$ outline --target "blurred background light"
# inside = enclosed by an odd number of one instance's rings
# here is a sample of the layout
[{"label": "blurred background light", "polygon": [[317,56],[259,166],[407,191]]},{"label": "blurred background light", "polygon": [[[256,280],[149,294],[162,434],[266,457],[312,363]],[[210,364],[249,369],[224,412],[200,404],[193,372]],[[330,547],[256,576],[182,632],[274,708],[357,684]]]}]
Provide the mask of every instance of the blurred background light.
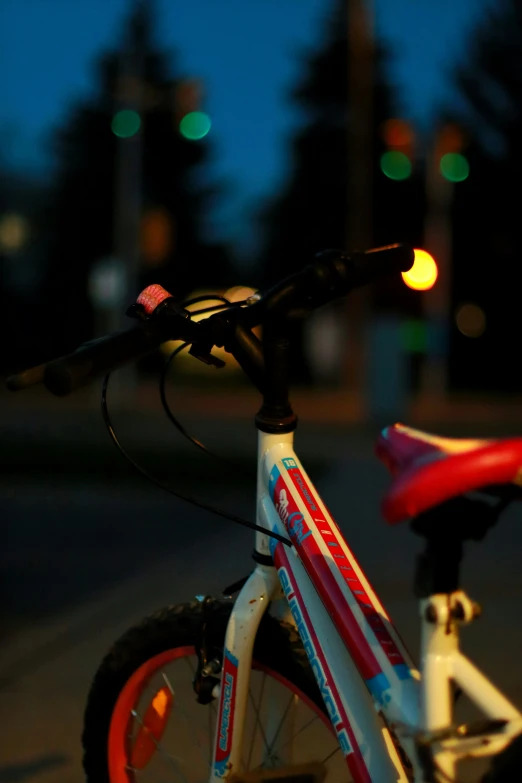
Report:
[{"label": "blurred background light", "polygon": [[140,115],[135,110],[122,110],[113,115],[111,126],[112,132],[117,136],[121,138],[128,138],[134,136],[139,130],[141,123]]},{"label": "blurred background light", "polygon": [[157,207],[147,210],[142,217],[141,224],[140,243],[140,247],[144,263],[148,266],[157,266],[163,263],[174,247],[175,229],[175,224],[173,218],[166,209]]},{"label": "blurred background light", "polygon": [[414,141],[414,135],[411,127],[406,121],[399,119],[389,119],[384,123],[383,130],[383,137],[385,142],[388,146],[393,148],[402,147],[410,147]]},{"label": "blurred background light", "polygon": [[427,330],[425,321],[421,319],[408,319],[401,324],[401,341],[403,350],[409,353],[416,353],[420,354],[426,352],[427,344]]},{"label": "blurred background light", "polygon": [[401,273],[404,281],[409,288],[416,290],[428,290],[434,286],[438,276],[438,270],[436,262],[433,258],[427,251],[420,249],[414,249],[414,263],[412,267],[409,271]]},{"label": "blurred background light", "polygon": [[29,228],[27,220],[22,215],[14,213],[10,213],[3,215],[0,219],[0,249],[6,252],[14,252],[20,250],[27,241],[29,233]]},{"label": "blurred background light", "polygon": [[486,328],[486,319],[485,314],[481,307],[473,303],[466,303],[457,308],[455,319],[458,330],[466,337],[477,338],[483,334]]},{"label": "blurred background light", "polygon": [[452,182],[460,182],[465,180],[469,175],[469,165],[467,159],[459,153],[453,152],[444,154],[440,161],[440,170],[443,177]]},{"label": "blurred background light", "polygon": [[389,178],[395,180],[402,180],[406,179],[410,176],[412,169],[412,165],[405,153],[395,150],[389,150],[382,155],[380,163],[382,172]]},{"label": "blurred background light", "polygon": [[209,116],[203,112],[198,111],[194,111],[185,115],[182,119],[180,123],[179,129],[182,136],[189,140],[198,140],[203,138],[209,133],[211,126],[211,122]]},{"label": "blurred background light", "polygon": [[103,258],[93,264],[89,274],[88,283],[88,290],[91,301],[98,308],[105,309],[117,306],[121,307],[124,299],[126,274],[124,262],[115,258],[110,257],[108,258]]},{"label": "blurred background light", "polygon": [[226,291],[223,296],[231,302],[239,302],[249,298],[255,294],[257,290],[253,288],[249,287],[241,286],[234,286]]}]

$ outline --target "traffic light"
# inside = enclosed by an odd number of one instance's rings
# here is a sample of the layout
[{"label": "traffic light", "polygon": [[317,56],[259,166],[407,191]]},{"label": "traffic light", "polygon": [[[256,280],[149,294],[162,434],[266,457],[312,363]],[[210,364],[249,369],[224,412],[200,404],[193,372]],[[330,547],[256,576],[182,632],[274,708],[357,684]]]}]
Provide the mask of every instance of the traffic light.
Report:
[{"label": "traffic light", "polygon": [[141,124],[141,118],[138,112],[133,110],[125,109],[117,112],[113,115],[111,126],[112,132],[117,136],[121,138],[129,138],[133,136],[139,131]]},{"label": "traffic light", "polygon": [[140,241],[140,248],[144,263],[148,266],[158,266],[165,260],[172,249],[174,244],[174,221],[167,211],[163,208],[154,208],[146,211],[142,218],[141,224]]},{"label": "traffic light", "polygon": [[464,137],[462,132],[456,125],[450,124],[445,126],[439,131],[436,150],[437,158],[441,175],[449,181],[454,183],[464,181],[469,175],[469,164],[467,158],[461,153],[464,146]]},{"label": "traffic light", "polygon": [[385,176],[393,180],[401,181],[406,179],[411,175],[412,169],[413,150],[414,142],[414,134],[411,127],[406,121],[399,119],[389,119],[384,124],[382,130],[382,135],[387,149],[382,155],[380,161],[380,167]]},{"label": "traffic light", "polygon": [[426,251],[422,249],[414,249],[414,263],[412,267],[409,271],[401,273],[403,280],[408,287],[414,290],[421,291],[425,291],[430,289],[434,286],[438,276],[438,267],[433,257]]},{"label": "traffic light", "polygon": [[211,126],[211,121],[209,116],[200,109],[202,98],[202,86],[199,80],[191,79],[179,82],[176,87],[175,94],[176,118],[177,123],[180,134],[185,138],[191,141],[202,139],[208,134]]}]

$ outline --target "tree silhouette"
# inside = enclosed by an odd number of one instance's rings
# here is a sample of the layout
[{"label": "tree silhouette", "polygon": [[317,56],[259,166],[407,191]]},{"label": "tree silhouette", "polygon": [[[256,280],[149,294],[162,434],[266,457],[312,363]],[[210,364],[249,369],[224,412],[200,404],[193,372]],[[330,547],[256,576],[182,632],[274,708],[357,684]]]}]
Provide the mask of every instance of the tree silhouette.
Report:
[{"label": "tree silhouette", "polygon": [[[142,266],[141,285],[158,282],[181,296],[197,285],[216,285],[231,281],[231,263],[223,248],[208,247],[202,237],[202,220],[208,194],[197,183],[195,173],[205,161],[207,152],[205,142],[188,140],[179,133],[175,94],[182,80],[172,79],[168,54],[157,47],[154,36],[155,16],[151,2],[137,1],[127,22],[120,47],[101,56],[97,63],[98,90],[94,98],[72,110],[64,126],[56,134],[54,147],[57,163],[54,197],[51,203],[53,239],[50,249],[46,291],[47,320],[51,319],[50,339],[53,354],[71,349],[92,334],[92,308],[88,293],[89,274],[94,263],[115,253],[115,214],[117,194],[117,144],[132,144],[132,138],[119,139],[111,129],[111,122],[118,107],[124,107],[126,90],[132,89],[132,79],[139,79],[142,144],[141,177],[143,211],[159,211],[168,221],[171,240],[162,260],[150,268]],[[126,56],[139,65],[139,73],[122,73],[121,66]]]},{"label": "tree silhouette", "polygon": [[7,372],[24,364],[25,358],[30,365],[33,356],[39,356],[41,323],[38,301],[43,269],[44,255],[48,240],[47,209],[49,194],[48,183],[0,164],[0,270],[0,304],[4,325],[0,339],[1,372]]},{"label": "tree silhouette", "polygon": [[[293,93],[293,99],[305,114],[306,123],[294,140],[291,155],[292,167],[287,185],[282,194],[271,204],[263,217],[268,227],[268,237],[263,257],[263,272],[269,277],[282,268],[297,268],[307,261],[313,253],[325,247],[344,247],[346,243],[347,194],[348,156],[347,140],[351,111],[348,100],[348,74],[347,3],[337,0],[327,23],[323,47],[304,64],[304,79]],[[385,77],[387,56],[382,46],[377,46],[375,55],[373,97],[373,126],[369,131],[372,137],[373,165],[373,243],[384,243],[418,236],[420,229],[419,189],[418,175],[401,182],[386,179],[380,168],[380,157],[385,149],[382,133],[383,122],[397,114],[398,107]]]},{"label": "tree silhouette", "polygon": [[462,109],[457,113],[460,123],[466,130],[469,143],[466,152],[470,165],[470,177],[455,187],[453,209],[453,310],[463,302],[477,302],[486,313],[486,330],[480,339],[472,340],[462,335],[453,324],[450,365],[453,384],[458,387],[504,390],[522,389],[522,381],[512,355],[512,338],[520,329],[520,291],[516,282],[520,263],[519,228],[521,205],[520,187],[522,172],[522,106],[520,99],[522,84],[522,1],[504,0],[489,9],[474,31],[465,61],[455,72],[455,83],[461,98]]},{"label": "tree silhouette", "polygon": [[[347,219],[350,206],[348,202],[348,129],[354,113],[348,98],[348,11],[346,1],[336,0],[327,21],[322,46],[303,63],[303,79],[291,96],[305,116],[304,126],[296,135],[291,148],[291,170],[285,187],[268,206],[260,218],[265,228],[266,240],[260,260],[260,272],[264,282],[269,282],[310,262],[316,252],[331,247],[345,248]],[[372,178],[373,207],[371,219],[372,227],[372,244],[377,245],[398,241],[421,242],[424,210],[422,176],[418,162],[411,177],[402,181],[394,181],[384,176],[380,168],[380,158],[385,149],[381,126],[388,119],[397,116],[397,104],[385,76],[387,56],[381,44],[375,48],[373,92],[373,125],[368,131],[371,135],[373,168],[369,174]],[[381,309],[394,308],[415,309],[418,301],[400,280],[374,286],[374,304]],[[296,369],[303,366],[303,356],[296,354]]]}]

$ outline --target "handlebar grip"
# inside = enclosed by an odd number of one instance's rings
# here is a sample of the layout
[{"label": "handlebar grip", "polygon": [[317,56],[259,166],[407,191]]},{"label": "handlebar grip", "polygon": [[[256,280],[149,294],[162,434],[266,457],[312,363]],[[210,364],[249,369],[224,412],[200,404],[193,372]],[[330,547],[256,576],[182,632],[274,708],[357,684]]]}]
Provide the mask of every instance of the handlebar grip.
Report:
[{"label": "handlebar grip", "polygon": [[316,277],[316,281],[324,291],[329,290],[330,298],[346,294],[355,288],[363,286],[385,276],[407,271],[412,267],[414,259],[414,252],[411,247],[401,244],[395,244],[360,252],[346,254],[339,251],[329,250],[318,254],[316,263],[310,267]]},{"label": "handlebar grip", "polygon": [[412,267],[414,259],[414,251],[409,245],[395,244],[363,252],[347,253],[340,250],[326,250],[316,255],[314,262],[303,269],[285,278],[262,295],[261,299],[236,315],[244,326],[252,327],[264,322],[268,313],[284,316],[296,311],[305,313],[345,295],[354,289],[365,285],[381,277],[408,270]]},{"label": "handlebar grip", "polygon": [[361,273],[364,278],[361,284],[364,284],[390,274],[396,274],[409,271],[412,267],[414,262],[414,251],[411,246],[403,244],[395,244],[377,248],[371,249],[362,254],[361,263]]},{"label": "handlebar grip", "polygon": [[148,329],[146,325],[141,323],[131,329],[123,331],[85,343],[72,353],[48,363],[45,367],[43,380],[46,387],[56,396],[65,396],[99,376],[111,371],[128,362],[136,360],[156,349],[161,342],[158,332]]},{"label": "handlebar grip", "polygon": [[8,377],[6,382],[7,388],[11,391],[19,391],[42,382],[44,377],[45,364],[41,364],[39,365]]},{"label": "handlebar grip", "polygon": [[[165,340],[172,339],[195,343],[201,340],[207,350],[211,336],[203,325],[192,321],[189,312],[178,306],[172,296],[158,286],[149,286],[138,298],[136,315],[142,319],[136,326],[83,344],[70,354],[8,378],[8,388],[14,391],[43,381],[48,390],[57,396],[65,396],[82,386],[101,376],[156,350]],[[143,313],[149,315],[144,320]]]}]

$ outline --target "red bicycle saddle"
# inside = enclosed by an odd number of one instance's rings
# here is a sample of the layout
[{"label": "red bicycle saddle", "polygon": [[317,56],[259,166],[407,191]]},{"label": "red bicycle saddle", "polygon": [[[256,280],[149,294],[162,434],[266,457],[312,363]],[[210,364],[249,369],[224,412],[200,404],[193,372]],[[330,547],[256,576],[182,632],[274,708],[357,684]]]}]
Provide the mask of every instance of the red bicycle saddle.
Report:
[{"label": "red bicycle saddle", "polygon": [[396,477],[382,502],[382,515],[391,524],[413,517],[430,508],[459,495],[491,485],[514,483],[522,485],[522,438],[491,440],[458,439],[441,437],[410,428],[398,423],[383,430],[376,444],[376,454]]}]

